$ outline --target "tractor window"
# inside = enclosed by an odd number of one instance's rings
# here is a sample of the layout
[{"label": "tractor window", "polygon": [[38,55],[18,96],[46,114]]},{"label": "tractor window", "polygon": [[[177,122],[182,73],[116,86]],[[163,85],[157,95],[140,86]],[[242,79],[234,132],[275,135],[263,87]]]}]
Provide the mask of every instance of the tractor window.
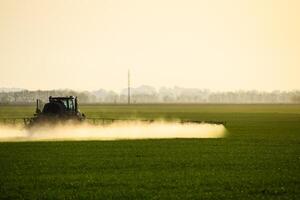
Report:
[{"label": "tractor window", "polygon": [[61,100],[66,108],[68,109],[68,104],[67,100]]},{"label": "tractor window", "polygon": [[69,110],[75,110],[75,107],[73,99],[69,99]]}]

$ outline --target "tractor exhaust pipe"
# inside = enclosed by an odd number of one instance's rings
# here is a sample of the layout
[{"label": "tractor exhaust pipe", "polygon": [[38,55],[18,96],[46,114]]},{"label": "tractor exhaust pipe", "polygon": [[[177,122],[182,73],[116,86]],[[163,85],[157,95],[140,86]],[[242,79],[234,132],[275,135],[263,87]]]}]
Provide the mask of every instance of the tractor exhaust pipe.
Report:
[{"label": "tractor exhaust pipe", "polygon": [[37,114],[41,113],[41,111],[39,107],[39,101],[41,100],[37,99],[36,102],[36,112]]}]

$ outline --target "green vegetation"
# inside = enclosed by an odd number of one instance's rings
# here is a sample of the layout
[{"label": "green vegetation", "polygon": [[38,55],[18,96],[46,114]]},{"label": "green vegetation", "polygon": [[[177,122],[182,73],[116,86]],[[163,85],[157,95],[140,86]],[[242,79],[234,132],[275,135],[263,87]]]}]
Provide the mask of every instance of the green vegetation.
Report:
[{"label": "green vegetation", "polygon": [[[229,133],[226,138],[218,139],[184,139],[162,140],[112,141],[60,142],[38,142],[0,143],[0,199],[150,199],[300,199],[300,105],[129,105],[85,105],[80,108],[87,116],[94,117],[127,118],[163,118],[209,120],[226,121]],[[0,117],[18,117],[31,116],[34,110],[34,106],[0,106]]]}]

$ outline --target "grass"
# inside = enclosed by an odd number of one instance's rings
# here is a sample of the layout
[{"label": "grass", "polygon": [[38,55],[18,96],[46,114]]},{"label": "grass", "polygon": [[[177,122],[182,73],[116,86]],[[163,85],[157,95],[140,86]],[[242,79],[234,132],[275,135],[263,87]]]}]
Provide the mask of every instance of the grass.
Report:
[{"label": "grass", "polygon": [[[130,105],[83,105],[81,110],[91,117],[134,118],[163,118],[209,120],[226,121],[229,133],[226,138],[216,139],[183,139],[161,140],[115,141],[57,142],[42,142],[0,143],[0,199],[300,199],[300,105]],[[0,117],[19,117],[30,116],[35,108],[31,106],[0,106]]]}]

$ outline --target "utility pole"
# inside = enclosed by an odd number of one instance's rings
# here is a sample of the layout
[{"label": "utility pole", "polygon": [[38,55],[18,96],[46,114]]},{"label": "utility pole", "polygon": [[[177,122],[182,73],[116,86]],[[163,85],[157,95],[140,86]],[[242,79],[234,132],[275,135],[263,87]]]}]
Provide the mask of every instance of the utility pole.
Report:
[{"label": "utility pole", "polygon": [[130,104],[130,70],[128,70],[128,104]]}]

